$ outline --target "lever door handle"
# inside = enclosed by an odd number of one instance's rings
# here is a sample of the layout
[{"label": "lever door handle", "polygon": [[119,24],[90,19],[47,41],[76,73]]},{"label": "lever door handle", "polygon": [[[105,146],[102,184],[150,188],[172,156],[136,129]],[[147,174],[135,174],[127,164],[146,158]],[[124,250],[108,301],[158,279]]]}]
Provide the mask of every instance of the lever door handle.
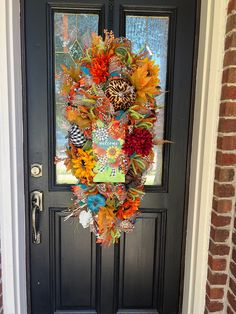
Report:
[{"label": "lever door handle", "polygon": [[31,211],[32,219],[32,242],[35,244],[40,244],[41,242],[41,233],[39,230],[40,215],[39,215],[43,210],[43,193],[40,191],[35,190],[37,191],[32,191],[30,194]]}]

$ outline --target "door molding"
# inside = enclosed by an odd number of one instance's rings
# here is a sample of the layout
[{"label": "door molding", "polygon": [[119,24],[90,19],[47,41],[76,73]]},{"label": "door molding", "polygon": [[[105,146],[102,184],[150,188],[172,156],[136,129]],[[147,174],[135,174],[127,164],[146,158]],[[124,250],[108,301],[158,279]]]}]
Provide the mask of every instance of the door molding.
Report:
[{"label": "door molding", "polygon": [[[183,308],[182,314],[195,314],[204,313],[206,275],[212,193],[215,156],[216,138],[221,80],[223,53],[223,43],[225,30],[226,10],[228,0],[217,1],[211,0],[203,0],[201,10],[200,32],[195,104],[192,148],[191,171],[189,197],[189,210],[187,228]],[[20,2],[13,0],[3,0],[1,4],[0,17],[0,29],[4,31],[0,32],[0,66],[1,70],[0,83],[0,103],[2,108],[0,118],[0,143],[4,150],[0,155],[0,186],[1,190],[0,205],[0,223],[2,259],[3,287],[3,300],[5,314],[20,314],[26,313],[27,306],[26,285],[26,227],[25,220],[24,175],[23,140],[23,116],[21,54],[21,38]]]},{"label": "door molding", "polygon": [[190,174],[187,232],[186,243],[183,303],[182,314],[195,314],[204,313],[205,305],[205,294],[207,275],[208,252],[210,232],[210,218],[212,205],[215,162],[217,133],[223,64],[225,32],[228,0],[214,1],[216,0],[201,0],[200,25],[196,85],[194,115],[192,146]]},{"label": "door molding", "polygon": [[0,156],[0,227],[1,249],[3,292],[4,313],[9,314],[26,313],[27,304],[26,291],[26,258],[25,227],[25,210],[24,187],[23,134],[22,95],[21,51],[21,38],[20,1],[10,0],[2,0],[0,7],[0,66],[1,70],[0,81],[0,103],[1,107],[0,120],[0,144],[2,149]]}]

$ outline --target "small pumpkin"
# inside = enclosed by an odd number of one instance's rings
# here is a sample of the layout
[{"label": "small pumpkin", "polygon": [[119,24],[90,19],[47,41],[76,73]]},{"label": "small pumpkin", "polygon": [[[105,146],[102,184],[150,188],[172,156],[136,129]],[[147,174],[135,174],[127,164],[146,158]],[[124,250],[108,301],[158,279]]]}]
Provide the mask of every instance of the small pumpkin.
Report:
[{"label": "small pumpkin", "polygon": [[72,124],[68,132],[69,138],[69,140],[73,145],[77,147],[81,147],[85,144],[86,140],[84,134],[76,124]]},{"label": "small pumpkin", "polygon": [[105,94],[106,96],[110,101],[113,105],[115,111],[122,110],[126,110],[134,103],[136,96],[136,94],[134,88],[131,84],[131,83],[126,80],[122,78],[118,78],[120,79],[115,79],[110,81],[106,89]]}]

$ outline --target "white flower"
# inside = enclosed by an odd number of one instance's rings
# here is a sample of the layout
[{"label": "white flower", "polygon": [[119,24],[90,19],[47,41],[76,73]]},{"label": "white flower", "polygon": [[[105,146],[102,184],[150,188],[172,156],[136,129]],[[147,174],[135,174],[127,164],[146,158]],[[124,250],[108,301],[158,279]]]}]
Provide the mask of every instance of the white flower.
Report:
[{"label": "white flower", "polygon": [[96,139],[100,141],[104,141],[107,140],[108,136],[109,137],[108,129],[105,127],[100,127],[96,128],[93,132],[93,135]]},{"label": "white flower", "polygon": [[82,225],[84,229],[85,228],[89,227],[90,223],[92,220],[92,215],[90,211],[88,211],[82,210],[80,213],[79,217],[79,221]]}]

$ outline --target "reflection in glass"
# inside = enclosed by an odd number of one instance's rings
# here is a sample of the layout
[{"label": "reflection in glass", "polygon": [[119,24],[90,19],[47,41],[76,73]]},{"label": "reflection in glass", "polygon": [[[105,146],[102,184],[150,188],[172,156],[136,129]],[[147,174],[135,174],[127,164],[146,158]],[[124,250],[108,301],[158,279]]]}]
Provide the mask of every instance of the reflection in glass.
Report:
[{"label": "reflection in glass", "polygon": [[[160,68],[160,85],[162,90],[166,89],[167,56],[168,44],[168,40],[169,18],[162,16],[138,16],[126,15],[126,37],[132,41],[134,52],[137,52],[144,48],[147,50],[152,59],[156,61]],[[163,150],[162,146],[155,147],[155,161],[147,176],[146,185],[161,185],[162,181]],[[164,135],[164,118],[165,98],[164,94],[157,97],[157,101],[160,108],[159,113],[158,120],[156,124],[156,137],[162,139]]]},{"label": "reflection in glass", "polygon": [[[98,33],[98,28],[99,18],[98,14],[85,14],[63,13],[58,12],[54,14],[54,52],[55,74],[55,94],[56,128],[56,155],[60,158],[65,157],[65,148],[68,125],[64,117],[64,109],[66,98],[61,95],[60,92],[61,65],[63,64],[68,67],[75,65],[75,61],[81,56],[84,46],[89,40],[91,32]],[[56,164],[56,184],[72,184],[78,181],[67,171],[62,161]]]}]

